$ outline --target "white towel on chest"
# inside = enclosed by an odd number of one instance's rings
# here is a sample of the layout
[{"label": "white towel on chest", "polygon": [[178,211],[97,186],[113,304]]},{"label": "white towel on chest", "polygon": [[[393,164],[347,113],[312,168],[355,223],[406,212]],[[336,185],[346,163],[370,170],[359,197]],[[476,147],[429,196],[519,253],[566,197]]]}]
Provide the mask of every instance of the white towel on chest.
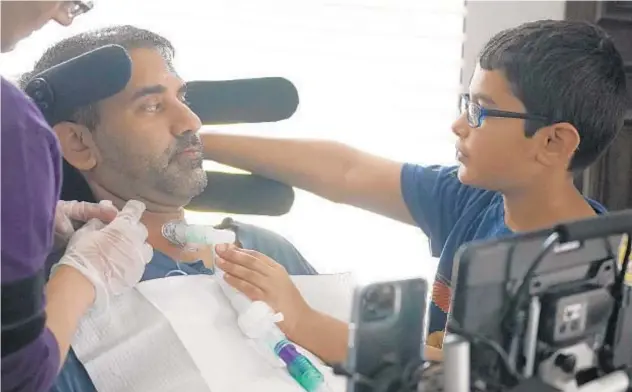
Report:
[{"label": "white towel on chest", "polygon": [[[186,391],[195,392],[243,392],[273,390],[277,392],[303,391],[284,369],[271,366],[258,355],[238,328],[235,313],[212,277],[205,275],[190,276],[179,276],[142,282],[131,292],[114,299],[108,312],[98,317],[87,316],[82,322],[73,342],[73,347],[79,359],[83,363],[99,392],[147,391],[156,392]],[[315,309],[345,321],[349,318],[354,283],[348,274],[341,275],[297,276],[292,279],[308,303]],[[306,353],[325,375],[328,384],[334,392],[344,391],[346,381],[334,375],[311,354]]]}]

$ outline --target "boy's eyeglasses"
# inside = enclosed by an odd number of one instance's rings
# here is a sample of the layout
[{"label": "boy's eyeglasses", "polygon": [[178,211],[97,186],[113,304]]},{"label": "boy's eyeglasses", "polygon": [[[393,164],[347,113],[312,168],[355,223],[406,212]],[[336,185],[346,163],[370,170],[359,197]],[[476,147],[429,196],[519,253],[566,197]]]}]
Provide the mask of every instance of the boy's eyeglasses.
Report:
[{"label": "boy's eyeglasses", "polygon": [[522,113],[498,110],[483,108],[478,104],[470,100],[469,94],[462,94],[460,98],[460,114],[467,113],[467,120],[470,127],[475,128],[479,128],[486,117],[513,118],[531,120],[535,120],[543,122],[550,122],[547,117]]},{"label": "boy's eyeglasses", "polygon": [[91,10],[94,6],[93,1],[67,1],[66,6],[67,11],[69,19],[74,19],[80,15],[84,14]]}]

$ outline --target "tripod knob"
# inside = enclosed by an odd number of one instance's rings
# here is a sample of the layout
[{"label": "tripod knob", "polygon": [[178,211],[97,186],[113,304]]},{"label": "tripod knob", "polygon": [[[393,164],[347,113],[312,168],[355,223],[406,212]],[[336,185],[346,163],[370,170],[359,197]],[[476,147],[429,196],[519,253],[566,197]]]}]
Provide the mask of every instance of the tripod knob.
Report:
[{"label": "tripod knob", "polygon": [[569,354],[564,354],[562,353],[557,355],[555,359],[554,364],[564,372],[568,374],[573,374],[576,367],[577,359],[575,355]]}]

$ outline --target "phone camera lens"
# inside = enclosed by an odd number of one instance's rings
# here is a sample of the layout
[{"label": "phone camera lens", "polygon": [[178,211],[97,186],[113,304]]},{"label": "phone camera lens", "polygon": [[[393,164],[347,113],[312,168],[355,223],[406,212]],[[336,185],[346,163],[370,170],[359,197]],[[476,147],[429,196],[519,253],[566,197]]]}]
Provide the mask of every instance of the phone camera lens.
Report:
[{"label": "phone camera lens", "polygon": [[384,319],[388,317],[394,313],[395,303],[395,287],[392,285],[379,285],[369,289],[365,294],[363,300],[363,318],[368,321]]}]

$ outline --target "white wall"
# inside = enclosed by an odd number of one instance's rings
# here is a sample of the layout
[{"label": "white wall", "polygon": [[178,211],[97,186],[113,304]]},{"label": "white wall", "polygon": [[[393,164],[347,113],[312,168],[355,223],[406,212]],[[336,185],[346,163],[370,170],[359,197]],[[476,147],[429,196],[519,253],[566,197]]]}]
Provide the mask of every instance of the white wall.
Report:
[{"label": "white wall", "polygon": [[564,19],[565,1],[483,1],[469,0],[466,5],[465,38],[463,53],[464,62],[461,80],[463,88],[467,89],[468,84],[476,65],[476,60],[478,53],[488,39],[501,30],[519,25],[526,22],[542,19]]}]

